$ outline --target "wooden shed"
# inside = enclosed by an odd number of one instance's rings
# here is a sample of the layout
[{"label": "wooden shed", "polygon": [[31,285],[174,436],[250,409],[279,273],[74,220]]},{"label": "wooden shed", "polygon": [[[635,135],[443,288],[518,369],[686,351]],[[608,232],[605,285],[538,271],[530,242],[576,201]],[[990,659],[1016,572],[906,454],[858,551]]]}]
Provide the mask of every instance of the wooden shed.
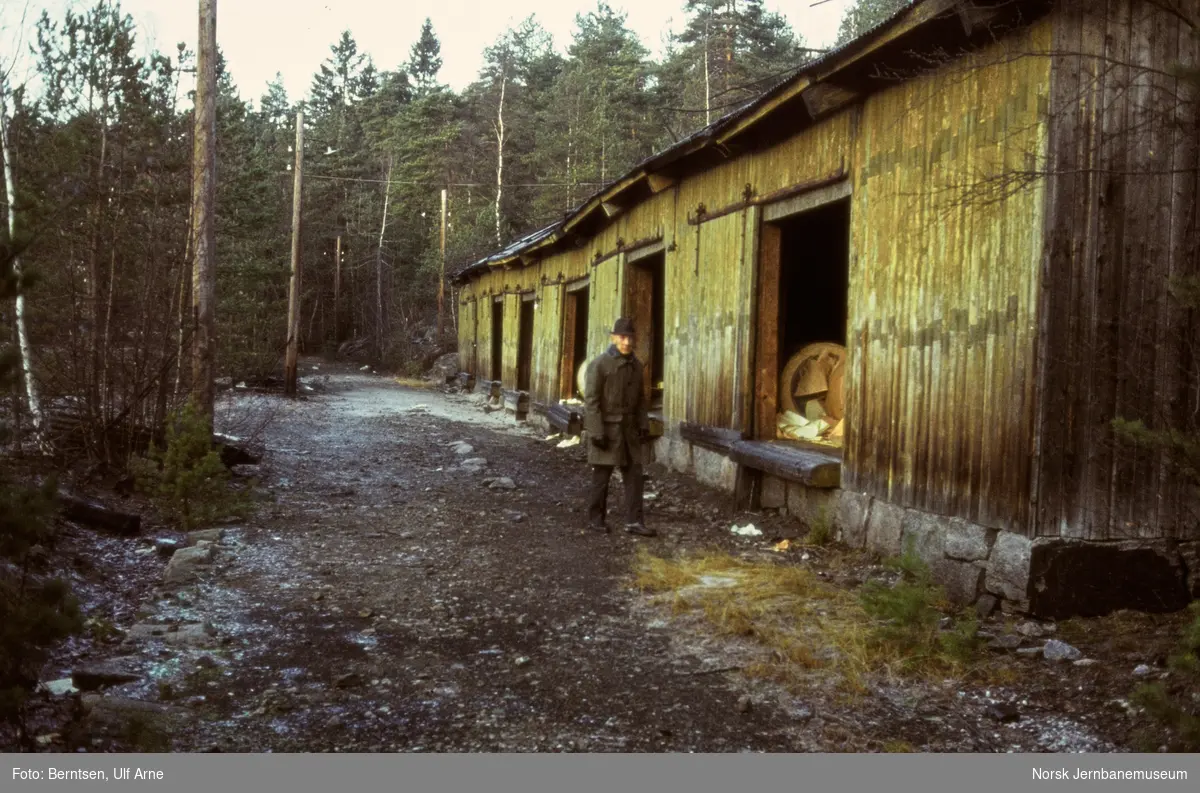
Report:
[{"label": "wooden shed", "polygon": [[[1200,593],[1195,492],[1164,453],[1123,443],[1112,431],[1113,418],[1141,419],[1151,427],[1194,427],[1200,392],[1194,355],[1197,325],[1187,307],[1168,293],[1171,280],[1196,273],[1197,90],[1176,68],[1197,65],[1197,14],[1175,13],[1148,0],[919,0],[868,34],[813,63],[751,103],[643,163],[554,224],[459,272],[460,365],[516,409],[571,428],[579,366],[605,348],[614,317],[633,316],[658,428],[657,459],[738,494],[749,506],[784,509],[809,522],[824,514],[848,543],[896,554],[911,542],[957,600],[1048,615],[1100,613],[1116,606],[1175,609]],[[781,377],[789,358],[814,342],[836,348],[844,440],[822,443],[780,439]]]}]

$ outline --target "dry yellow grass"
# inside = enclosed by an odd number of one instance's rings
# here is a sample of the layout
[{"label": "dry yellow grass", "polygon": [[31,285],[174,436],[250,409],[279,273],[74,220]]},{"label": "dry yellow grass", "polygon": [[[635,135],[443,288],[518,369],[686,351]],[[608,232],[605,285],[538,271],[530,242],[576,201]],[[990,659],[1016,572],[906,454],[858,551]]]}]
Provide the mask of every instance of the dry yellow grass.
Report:
[{"label": "dry yellow grass", "polygon": [[395,377],[394,380],[397,384],[408,388],[419,389],[431,389],[435,387],[435,383],[424,379],[409,377]]},{"label": "dry yellow grass", "polygon": [[[981,673],[982,669],[968,670],[945,658],[935,655],[915,667],[901,649],[877,639],[875,621],[864,609],[857,592],[832,585],[805,568],[786,563],[752,562],[723,553],[707,553],[675,559],[659,558],[642,549],[635,562],[634,584],[677,616],[699,615],[720,635],[750,639],[763,648],[762,658],[741,670],[748,676],[767,679],[796,688],[818,676],[835,677],[841,690],[851,696],[866,691],[869,677],[925,676],[935,678]],[[988,674],[1004,671],[988,669]]]},{"label": "dry yellow grass", "polygon": [[635,585],[644,592],[655,595],[677,615],[692,613],[702,615],[719,635],[749,638],[764,647],[764,659],[745,668],[745,674],[797,686],[815,671],[839,673],[848,690],[860,690],[871,659],[866,640],[868,619],[854,594],[828,584],[804,568],[785,564],[751,562],[718,552],[671,560],[657,557],[643,550],[636,560]]}]

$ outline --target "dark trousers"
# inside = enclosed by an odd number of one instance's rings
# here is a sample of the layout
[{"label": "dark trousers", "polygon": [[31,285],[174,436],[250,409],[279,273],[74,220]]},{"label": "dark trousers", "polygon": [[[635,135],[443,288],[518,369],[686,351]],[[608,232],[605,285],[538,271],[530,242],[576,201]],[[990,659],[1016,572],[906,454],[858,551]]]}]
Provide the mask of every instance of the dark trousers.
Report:
[{"label": "dark trousers", "polygon": [[[643,523],[643,467],[640,462],[621,467],[625,498],[625,509],[626,523]],[[593,524],[604,524],[606,513],[609,485],[614,466],[593,465],[589,504],[589,521]]]}]

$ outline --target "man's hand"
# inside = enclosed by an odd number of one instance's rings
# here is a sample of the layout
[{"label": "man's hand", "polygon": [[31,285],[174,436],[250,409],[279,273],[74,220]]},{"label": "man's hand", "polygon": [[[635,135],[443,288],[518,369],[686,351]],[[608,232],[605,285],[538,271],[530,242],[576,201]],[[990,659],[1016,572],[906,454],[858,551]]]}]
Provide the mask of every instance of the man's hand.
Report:
[{"label": "man's hand", "polygon": [[605,436],[601,435],[599,436],[591,436],[590,441],[592,445],[601,450],[607,450],[609,447],[609,439]]}]

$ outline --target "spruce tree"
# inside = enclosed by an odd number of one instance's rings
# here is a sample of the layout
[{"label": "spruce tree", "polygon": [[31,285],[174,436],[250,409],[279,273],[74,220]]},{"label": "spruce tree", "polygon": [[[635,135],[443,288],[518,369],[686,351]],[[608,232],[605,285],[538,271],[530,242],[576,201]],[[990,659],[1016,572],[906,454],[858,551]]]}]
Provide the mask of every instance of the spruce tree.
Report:
[{"label": "spruce tree", "polygon": [[408,67],[408,71],[413,81],[417,97],[424,96],[435,90],[438,84],[437,77],[443,63],[440,54],[440,42],[433,29],[431,19],[427,17],[422,26],[418,40],[412,47]]}]

